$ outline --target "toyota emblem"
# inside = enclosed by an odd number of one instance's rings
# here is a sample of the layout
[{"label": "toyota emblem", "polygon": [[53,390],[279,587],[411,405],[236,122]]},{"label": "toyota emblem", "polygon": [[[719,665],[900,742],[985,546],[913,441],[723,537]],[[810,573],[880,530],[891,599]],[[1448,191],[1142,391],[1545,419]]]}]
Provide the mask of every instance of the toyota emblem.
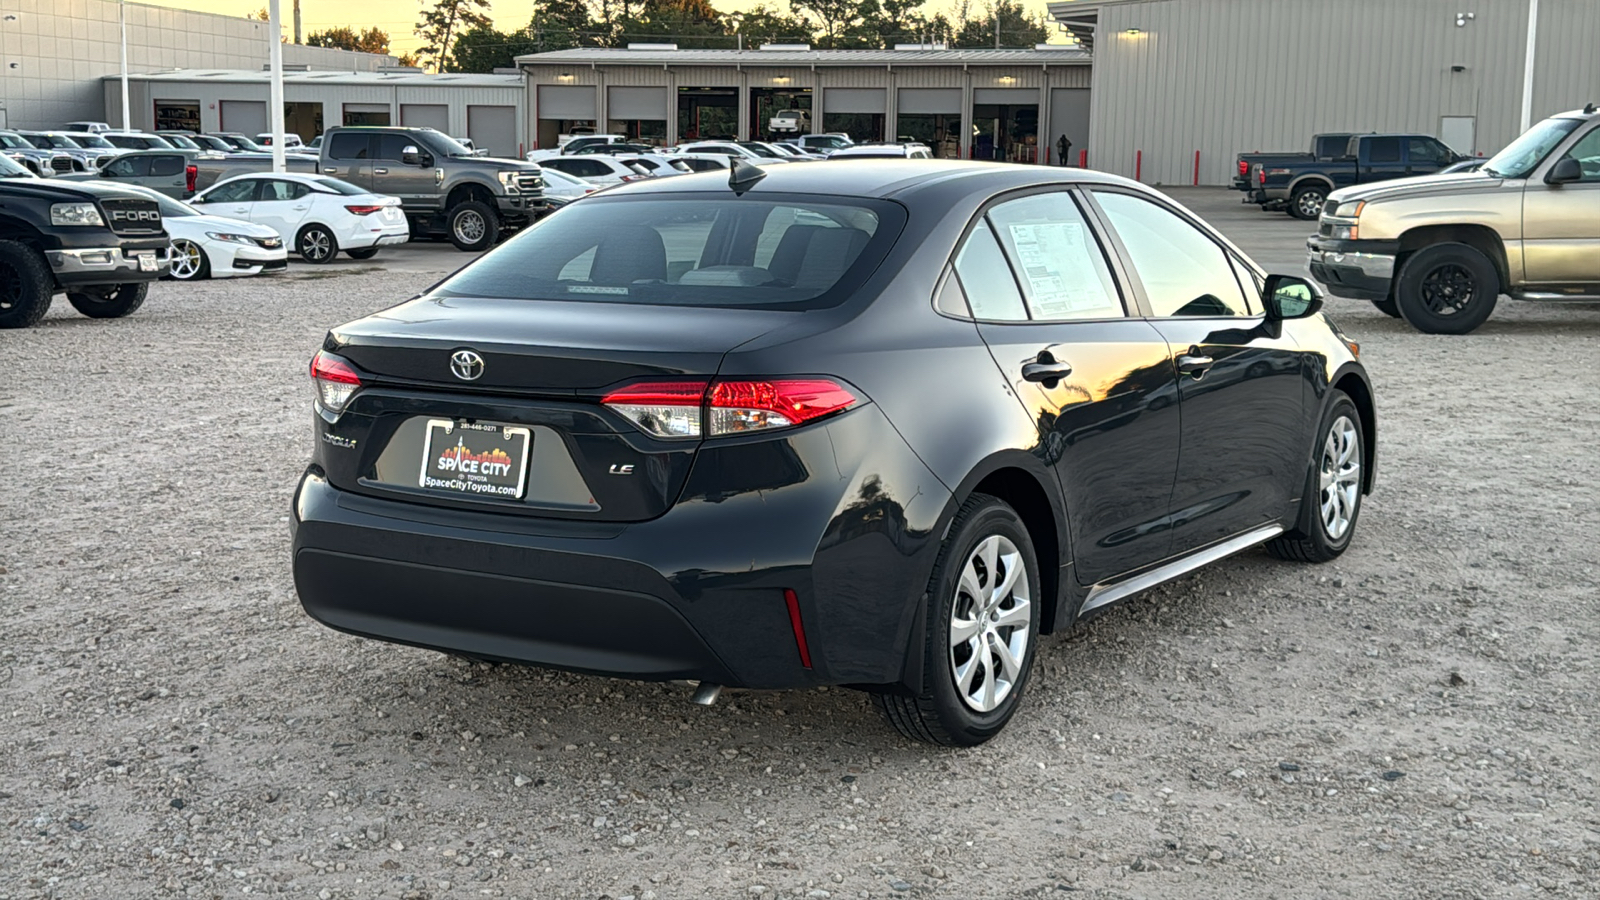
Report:
[{"label": "toyota emblem", "polygon": [[483,358],[475,352],[468,350],[459,350],[452,354],[450,361],[450,367],[453,374],[458,378],[465,381],[473,381],[478,379],[483,373],[485,365]]}]

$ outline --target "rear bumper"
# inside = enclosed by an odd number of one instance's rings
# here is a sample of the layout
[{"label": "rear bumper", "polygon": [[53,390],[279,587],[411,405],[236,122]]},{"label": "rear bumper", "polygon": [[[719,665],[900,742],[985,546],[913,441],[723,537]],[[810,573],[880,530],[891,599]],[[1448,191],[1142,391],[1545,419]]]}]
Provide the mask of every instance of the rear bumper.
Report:
[{"label": "rear bumper", "polygon": [[1313,237],[1307,242],[1308,254],[1307,266],[1313,277],[1325,285],[1331,294],[1350,299],[1381,300],[1388,298],[1396,263],[1398,246],[1390,246],[1395,242],[1325,241]]},{"label": "rear bumper", "polygon": [[[871,405],[777,443],[729,443],[724,451],[701,450],[682,497],[664,516],[641,523],[605,523],[454,509],[338,489],[313,465],[295,491],[291,521],[295,586],[307,614],[331,627],[358,635],[450,652],[636,680],[696,679],[737,687],[775,689],[834,684],[888,684],[900,679],[915,611],[938,548],[936,528],[950,497]],[[905,485],[907,503],[888,512],[860,503],[863,482],[881,474],[885,484]],[[812,667],[804,666],[784,591],[795,592]],[[793,458],[793,480],[773,479],[773,458]],[[737,490],[737,479],[753,479],[750,490]]]}]

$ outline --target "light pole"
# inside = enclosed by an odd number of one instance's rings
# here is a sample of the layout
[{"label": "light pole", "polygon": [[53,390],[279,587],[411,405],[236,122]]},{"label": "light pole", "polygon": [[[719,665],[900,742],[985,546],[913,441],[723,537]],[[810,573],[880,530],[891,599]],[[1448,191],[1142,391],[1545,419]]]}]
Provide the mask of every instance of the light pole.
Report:
[{"label": "light pole", "polygon": [[1521,132],[1525,132],[1532,126],[1533,104],[1533,91],[1535,70],[1539,0],[1529,0],[1529,10],[1521,116]]},{"label": "light pole", "polygon": [[269,65],[270,71],[269,108],[269,128],[271,132],[271,142],[272,168],[275,173],[285,172],[283,88],[282,77],[283,73],[280,7],[280,0],[269,0]]},{"label": "light pole", "polygon": [[127,39],[125,0],[119,0],[119,12],[121,55],[120,63],[121,103],[121,125],[123,130],[131,130],[128,72]]}]

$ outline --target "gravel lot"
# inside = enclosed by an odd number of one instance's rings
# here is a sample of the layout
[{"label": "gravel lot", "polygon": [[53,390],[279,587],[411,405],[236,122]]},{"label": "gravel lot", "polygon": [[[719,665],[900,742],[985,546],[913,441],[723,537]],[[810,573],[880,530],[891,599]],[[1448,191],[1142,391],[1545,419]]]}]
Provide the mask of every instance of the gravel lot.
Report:
[{"label": "gravel lot", "polygon": [[[1363,346],[1381,401],[1379,479],[1352,549],[1337,563],[1309,568],[1251,553],[1140,597],[1090,626],[1045,640],[1026,707],[1003,736],[976,751],[938,751],[900,741],[855,692],[731,693],[709,710],[687,704],[688,689],[474,664],[334,633],[306,618],[293,595],[287,548],[287,503],[311,440],[306,362],[327,327],[408,297],[465,259],[430,246],[331,272],[297,264],[283,278],[154,287],[143,310],[121,322],[79,318],[62,300],[40,328],[0,334],[10,378],[0,393],[0,447],[7,462],[0,522],[0,898],[132,898],[270,893],[321,898],[1057,897],[1235,898],[1593,896],[1600,890],[1600,703],[1595,649],[1600,640],[1600,419],[1592,390],[1600,309],[1511,303],[1469,338],[1426,337],[1358,302],[1331,300],[1332,314]],[[1175,191],[1269,265],[1299,272],[1305,223],[1239,206],[1231,192]]]}]

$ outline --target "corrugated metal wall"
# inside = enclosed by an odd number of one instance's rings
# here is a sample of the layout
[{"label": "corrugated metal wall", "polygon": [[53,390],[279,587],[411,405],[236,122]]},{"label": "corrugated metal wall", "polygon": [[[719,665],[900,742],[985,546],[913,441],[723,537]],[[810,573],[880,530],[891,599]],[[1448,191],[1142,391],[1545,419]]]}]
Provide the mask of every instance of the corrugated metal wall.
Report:
[{"label": "corrugated metal wall", "polygon": [[[1519,132],[1527,0],[1342,0],[1158,0],[1102,7],[1095,42],[1090,167],[1132,176],[1142,150],[1142,181],[1186,185],[1194,178],[1195,152],[1200,151],[1200,182],[1226,184],[1237,152],[1306,149],[1313,133],[1333,131],[1408,131],[1438,135],[1441,116],[1476,116],[1478,150],[1491,155]],[[1536,117],[1600,98],[1600,3],[1595,0],[1542,0],[1540,74],[1536,81]],[[1456,25],[1461,12],[1473,12],[1473,18]]]}]

